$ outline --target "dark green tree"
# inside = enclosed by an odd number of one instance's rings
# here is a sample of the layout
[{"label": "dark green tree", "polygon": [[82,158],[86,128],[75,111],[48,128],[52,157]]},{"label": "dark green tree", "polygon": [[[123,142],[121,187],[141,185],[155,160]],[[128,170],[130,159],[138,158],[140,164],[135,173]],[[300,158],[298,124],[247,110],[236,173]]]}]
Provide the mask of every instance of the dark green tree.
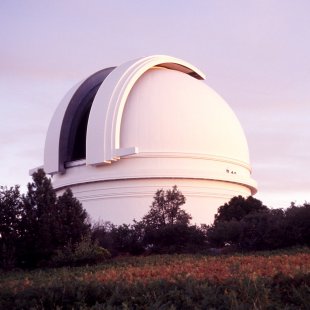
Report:
[{"label": "dark green tree", "polygon": [[24,231],[23,236],[23,241],[21,257],[21,263],[30,267],[36,266],[39,261],[48,260],[51,256],[59,244],[55,232],[59,227],[56,200],[56,194],[52,186],[51,181],[46,175],[42,168],[32,175],[33,181],[27,184],[28,191],[23,197],[24,210],[25,214],[22,220],[22,226]]},{"label": "dark green tree", "polygon": [[9,269],[15,266],[16,257],[22,233],[21,228],[21,220],[23,216],[23,210],[20,192],[18,186],[9,188],[5,187],[0,187],[0,268]]},{"label": "dark green tree", "polygon": [[241,196],[235,196],[228,202],[218,208],[218,212],[215,216],[215,220],[214,223],[228,221],[235,219],[235,220],[239,221],[247,215],[251,213],[267,212],[268,208],[259,200],[251,196],[245,198]]},{"label": "dark green tree", "polygon": [[149,228],[156,229],[160,228],[166,225],[172,225],[176,224],[189,225],[190,221],[192,217],[184,210],[180,208],[186,201],[185,197],[177,188],[177,186],[173,186],[172,190],[165,191],[162,189],[156,191],[152,204],[148,213],[142,218],[142,222],[144,226]]},{"label": "dark green tree", "polygon": [[288,246],[293,245],[306,245],[310,246],[310,203],[305,202],[302,206],[296,206],[293,202],[288,209],[285,210],[286,234],[286,241]]},{"label": "dark green tree", "polygon": [[79,243],[82,239],[82,237],[90,233],[90,224],[88,224],[88,215],[85,209],[83,209],[82,204],[74,197],[72,191],[68,187],[62,195],[57,198],[56,207],[57,213],[56,218],[56,222],[58,226],[55,229],[56,237],[59,245],[65,245],[69,240],[72,244]]},{"label": "dark green tree", "polygon": [[286,246],[286,242],[285,237],[286,227],[284,213],[282,209],[273,209],[268,212],[263,212],[251,213],[246,216],[239,222],[242,227],[242,232],[239,238],[239,247],[245,250],[271,250],[281,248]]},{"label": "dark green tree", "polygon": [[212,247],[223,247],[228,245],[230,246],[234,246],[238,247],[240,243],[240,238],[243,232],[244,224],[239,221],[233,219],[229,221],[220,221],[213,225],[207,229],[207,239],[209,243]]},{"label": "dark green tree", "polygon": [[[266,221],[270,211],[261,201],[250,196],[246,198],[239,196],[235,196],[227,203],[219,207],[213,225],[210,226],[207,231],[207,239],[211,246],[221,247],[228,245],[239,248],[248,247],[248,248],[257,246],[261,239],[263,222]],[[261,217],[260,214],[265,214],[265,217]]]},{"label": "dark green tree", "polygon": [[180,207],[185,203],[186,199],[184,195],[178,190],[177,186],[173,186],[173,188],[165,191],[163,189],[156,191],[152,204],[148,213],[142,218],[141,222],[136,222],[136,227],[140,229],[139,231],[142,232],[143,239],[142,243],[147,250],[154,253],[165,253],[186,252],[195,251],[200,247],[204,247],[205,237],[204,232],[195,225],[190,225],[191,215]]},{"label": "dark green tree", "polygon": [[23,232],[20,263],[23,265],[31,267],[35,266],[39,263],[43,264],[49,260],[55,252],[58,249],[69,243],[74,244],[82,240],[83,236],[90,232],[90,226],[87,222],[87,214],[78,200],[74,198],[70,189],[65,190],[63,194],[57,198],[50,179],[46,175],[42,168],[32,175],[33,181],[28,184],[28,191],[23,197],[23,201],[24,215],[21,222]]}]

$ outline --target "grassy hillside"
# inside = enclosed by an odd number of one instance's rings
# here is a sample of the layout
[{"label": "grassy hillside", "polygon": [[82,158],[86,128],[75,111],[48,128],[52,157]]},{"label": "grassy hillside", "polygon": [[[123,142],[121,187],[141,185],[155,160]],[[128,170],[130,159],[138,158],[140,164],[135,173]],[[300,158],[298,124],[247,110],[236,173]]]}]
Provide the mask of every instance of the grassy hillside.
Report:
[{"label": "grassy hillside", "polygon": [[181,255],[166,255],[143,257],[124,257],[111,260],[103,264],[89,267],[37,270],[26,272],[14,272],[2,274],[0,281],[0,309],[54,309],[58,308],[71,309],[194,309],[206,308],[227,309],[264,309],[268,308],[277,309],[307,309],[310,304],[310,250],[306,248],[301,250],[281,253],[265,253],[245,255],[223,256]]}]

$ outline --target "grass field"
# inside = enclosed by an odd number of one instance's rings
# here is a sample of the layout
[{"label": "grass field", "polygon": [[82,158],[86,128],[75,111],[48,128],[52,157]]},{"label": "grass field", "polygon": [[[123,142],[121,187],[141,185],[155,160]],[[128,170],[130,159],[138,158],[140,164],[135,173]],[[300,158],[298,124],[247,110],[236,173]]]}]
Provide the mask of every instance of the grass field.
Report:
[{"label": "grass field", "polygon": [[267,253],[225,256],[181,255],[163,255],[143,257],[122,257],[110,260],[100,265],[75,268],[65,268],[3,273],[0,280],[0,309],[7,309],[107,309],[226,309],[310,309],[310,252],[308,248],[280,253]]}]

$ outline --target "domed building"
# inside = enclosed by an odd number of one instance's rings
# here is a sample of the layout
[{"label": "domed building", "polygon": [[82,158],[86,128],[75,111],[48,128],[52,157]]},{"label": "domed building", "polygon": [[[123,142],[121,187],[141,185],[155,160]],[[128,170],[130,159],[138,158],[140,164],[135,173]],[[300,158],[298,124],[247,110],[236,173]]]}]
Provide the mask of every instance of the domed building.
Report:
[{"label": "domed building", "polygon": [[134,219],[140,219],[148,210],[157,189],[169,189],[176,184],[188,201],[184,207],[193,217],[193,223],[211,223],[219,206],[237,195],[249,196],[256,193],[256,182],[252,179],[247,142],[240,123],[227,103],[213,90],[204,83],[204,74],[192,65],[182,60],[167,56],[151,56],[127,62],[119,66],[104,69],[95,73],[72,88],[63,99],[55,112],[48,129],[45,146],[44,163],[45,172],[53,176],[53,187],[60,193],[67,187],[71,188],[74,194],[82,203],[90,215],[118,224],[129,223]]}]

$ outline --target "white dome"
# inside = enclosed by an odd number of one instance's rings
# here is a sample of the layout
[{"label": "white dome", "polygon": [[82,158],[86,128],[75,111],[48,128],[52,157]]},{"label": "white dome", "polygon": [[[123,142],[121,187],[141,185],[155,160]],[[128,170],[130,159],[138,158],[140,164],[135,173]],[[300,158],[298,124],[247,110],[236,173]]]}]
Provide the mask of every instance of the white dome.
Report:
[{"label": "white dome", "polygon": [[236,116],[224,100],[202,81],[203,75],[199,70],[184,62],[167,56],[153,56],[129,62],[117,68],[109,68],[96,73],[73,88],[59,105],[51,122],[46,139],[44,167],[47,173],[52,173],[54,186],[60,192],[69,185],[76,196],[91,215],[117,223],[129,222],[134,218],[138,219],[146,213],[156,190],[162,188],[167,189],[176,184],[187,198],[186,208],[192,215],[195,223],[210,223],[218,207],[236,195],[247,196],[256,193],[256,183],[251,177],[247,143],[244,133]]},{"label": "white dome", "polygon": [[238,120],[230,108],[220,96],[203,82],[183,73],[163,68],[155,68],[147,71],[137,82],[132,89],[126,103],[121,126],[121,147],[126,148],[136,144],[139,148],[139,152],[162,152],[183,153],[216,157],[228,160],[238,161],[249,166],[249,157],[247,144],[245,136]]}]

